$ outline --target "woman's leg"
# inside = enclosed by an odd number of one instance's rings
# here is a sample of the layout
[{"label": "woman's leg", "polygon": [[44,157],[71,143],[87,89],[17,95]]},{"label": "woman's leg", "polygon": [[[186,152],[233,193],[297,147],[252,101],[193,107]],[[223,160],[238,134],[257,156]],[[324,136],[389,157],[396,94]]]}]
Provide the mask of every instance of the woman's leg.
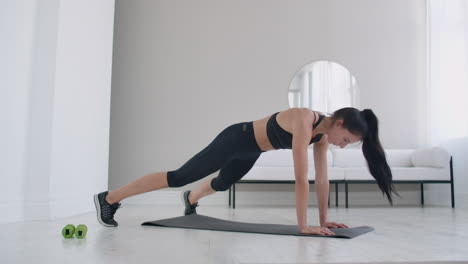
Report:
[{"label": "woman's leg", "polygon": [[248,153],[242,154],[228,162],[224,167],[222,167],[217,177],[216,178],[204,181],[199,187],[195,189],[190,192],[189,197],[190,204],[195,204],[202,198],[206,196],[214,193],[218,191],[224,191],[228,189],[233,184],[241,179],[253,166],[259,157],[261,153]]},{"label": "woman's leg", "polygon": [[171,171],[154,173],[146,175],[118,189],[109,192],[105,200],[110,204],[116,203],[131,196],[168,187],[180,187],[199,180],[217,171],[233,156],[240,141],[242,141],[242,124],[236,124],[230,126],[225,129],[206,147],[189,160],[177,170]]},{"label": "woman's leg", "polygon": [[203,197],[207,196],[216,192],[211,186],[211,179],[203,181],[195,190],[190,191],[189,197],[189,201],[192,205],[196,203]]},{"label": "woman's leg", "polygon": [[131,196],[168,187],[180,187],[199,180],[219,170],[230,157],[230,153],[223,148],[220,141],[215,141],[198,153],[177,170],[173,171],[153,173],[142,177],[118,189],[109,192],[105,200],[110,204],[113,204]]},{"label": "woman's leg", "polygon": [[118,189],[109,192],[105,198],[108,203],[111,204],[117,203],[124,199],[129,197],[135,195],[168,187],[167,180],[167,172],[158,172],[156,173],[152,173],[144,176]]}]

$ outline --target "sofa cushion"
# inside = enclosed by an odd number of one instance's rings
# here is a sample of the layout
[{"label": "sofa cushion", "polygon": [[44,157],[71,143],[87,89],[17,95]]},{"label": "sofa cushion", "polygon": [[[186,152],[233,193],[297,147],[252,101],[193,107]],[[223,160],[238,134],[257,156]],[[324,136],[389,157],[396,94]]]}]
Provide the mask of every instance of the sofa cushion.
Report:
[{"label": "sofa cushion", "polygon": [[240,180],[274,180],[291,181],[295,180],[293,167],[288,167],[260,166],[255,166]]},{"label": "sofa cushion", "polygon": [[[272,180],[293,181],[295,180],[294,171],[293,167],[258,167],[254,166],[241,180],[266,180],[264,181]],[[328,170],[328,176],[329,180],[344,180],[344,168],[334,168],[330,167]],[[309,170],[308,177],[309,180],[315,180],[315,169]]]},{"label": "sofa cushion", "polygon": [[422,180],[445,180],[450,181],[450,168],[448,165],[447,167],[441,168],[420,167],[413,169],[417,169],[415,173],[420,173],[422,176]]},{"label": "sofa cushion", "polygon": [[389,150],[385,150],[386,158],[388,163],[390,167],[413,167],[413,164],[411,160],[411,156],[414,151],[413,149],[391,149]]},{"label": "sofa cushion", "polygon": [[[447,151],[441,148],[431,148],[420,150],[402,149],[386,150],[386,154],[387,160],[392,170],[394,180],[450,180],[450,169],[448,165],[450,157]],[[356,149],[334,149],[327,151],[327,158],[328,174],[329,180],[375,180],[370,174],[367,167],[367,163],[360,148]],[[244,176],[243,180],[295,180],[292,150],[288,149],[264,152],[259,158],[252,169]],[[309,171],[308,180],[315,180],[315,172],[313,156],[313,148],[308,148]]]},{"label": "sofa cushion", "polygon": [[333,157],[333,167],[339,167],[343,168],[354,167],[363,167],[367,166],[367,164],[361,149],[332,149]]},{"label": "sofa cushion", "polygon": [[352,168],[346,168],[344,172],[345,181],[346,180],[374,180],[374,179],[369,172],[367,167],[354,167]]},{"label": "sofa cushion", "polygon": [[[450,172],[449,168],[438,168],[416,167],[391,167],[393,179],[394,180],[450,180]],[[344,172],[345,180],[375,180],[369,172],[366,166],[359,168],[346,168]]]},{"label": "sofa cushion", "polygon": [[[288,149],[280,149],[278,150],[268,151],[261,154],[259,158],[255,163],[254,167],[260,166],[261,167],[294,167],[293,159],[292,150]],[[308,153],[309,169],[314,169],[314,158],[312,149],[308,149]],[[333,163],[332,159],[333,157],[331,151],[327,151],[327,167],[331,167]]]},{"label": "sofa cushion", "polygon": [[[345,180],[375,180],[370,173],[367,167],[361,167],[359,168],[346,168],[345,171]],[[400,170],[396,168],[392,168],[392,172],[393,180],[421,180],[421,175],[413,172],[416,172],[410,170],[416,168],[399,168],[405,170]]]},{"label": "sofa cushion", "polygon": [[450,154],[444,148],[440,147],[430,147],[432,148],[427,148],[416,150],[411,154],[411,159],[413,166],[418,167],[438,167],[440,168],[449,166]]},{"label": "sofa cushion", "polygon": [[[346,168],[351,167],[367,167],[367,162],[363,154],[362,149],[332,149],[333,156],[334,166]],[[415,151],[410,149],[399,149],[395,150],[385,150],[387,161],[390,167],[412,167],[411,154]]]}]

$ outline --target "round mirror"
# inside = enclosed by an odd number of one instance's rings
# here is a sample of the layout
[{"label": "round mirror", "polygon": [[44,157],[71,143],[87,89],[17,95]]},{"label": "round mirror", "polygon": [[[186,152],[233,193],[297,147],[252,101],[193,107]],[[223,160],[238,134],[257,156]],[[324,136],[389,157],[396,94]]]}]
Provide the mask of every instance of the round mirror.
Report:
[{"label": "round mirror", "polygon": [[334,62],[326,61],[317,61],[306,65],[299,71],[295,75],[290,83],[288,95],[289,103],[289,107],[305,107],[325,113],[331,113],[343,107],[351,107],[360,108],[359,97],[360,99],[359,90],[355,77],[343,66]]}]

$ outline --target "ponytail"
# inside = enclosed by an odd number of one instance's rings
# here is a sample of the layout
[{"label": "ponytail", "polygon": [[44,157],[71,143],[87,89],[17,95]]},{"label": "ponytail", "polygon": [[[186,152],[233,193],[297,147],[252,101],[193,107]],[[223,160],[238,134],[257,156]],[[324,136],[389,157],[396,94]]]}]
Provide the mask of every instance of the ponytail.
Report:
[{"label": "ponytail", "polygon": [[366,109],[360,112],[360,113],[367,124],[367,133],[362,139],[362,151],[367,162],[370,174],[374,177],[382,193],[386,195],[391,205],[393,205],[392,192],[399,196],[392,183],[392,173],[386,159],[385,153],[378,137],[378,120],[373,111],[369,109]]},{"label": "ponytail", "polygon": [[378,120],[372,110],[368,109],[361,111],[355,108],[350,107],[346,107],[338,110],[333,113],[332,120],[334,122],[339,119],[343,120],[343,127],[347,129],[352,133],[356,135],[360,135],[362,139],[362,150],[368,166],[370,174],[374,177],[382,193],[387,196],[390,204],[393,205],[392,192],[399,196],[392,183],[392,173],[386,159],[385,153],[378,137]]}]

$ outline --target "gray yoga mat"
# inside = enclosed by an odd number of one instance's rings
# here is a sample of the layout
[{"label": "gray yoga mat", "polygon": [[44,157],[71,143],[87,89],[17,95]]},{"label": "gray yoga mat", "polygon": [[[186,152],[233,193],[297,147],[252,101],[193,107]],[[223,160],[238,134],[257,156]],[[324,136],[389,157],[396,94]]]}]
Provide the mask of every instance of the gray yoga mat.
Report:
[{"label": "gray yoga mat", "polygon": [[364,226],[349,228],[330,228],[330,230],[336,234],[333,236],[311,235],[307,235],[299,233],[296,225],[267,224],[247,223],[224,220],[197,214],[193,214],[191,215],[165,219],[145,222],[141,224],[144,225],[179,228],[199,229],[208,230],[223,231],[236,232],[255,233],[268,234],[283,235],[306,236],[328,237],[343,238],[353,238],[374,230],[372,227]]}]

